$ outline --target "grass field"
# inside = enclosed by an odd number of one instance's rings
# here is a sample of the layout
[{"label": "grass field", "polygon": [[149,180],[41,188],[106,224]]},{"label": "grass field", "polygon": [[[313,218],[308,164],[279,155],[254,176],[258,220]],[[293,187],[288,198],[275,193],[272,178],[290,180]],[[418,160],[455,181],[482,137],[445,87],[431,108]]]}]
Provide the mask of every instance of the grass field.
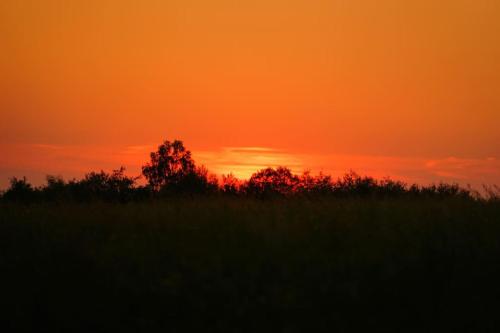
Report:
[{"label": "grass field", "polygon": [[500,326],[500,203],[457,198],[341,199],[302,200],[298,199],[261,201],[249,199],[201,198],[122,204],[0,204],[1,331],[101,332],[186,332],[346,332],[359,331],[382,332],[498,332]]}]

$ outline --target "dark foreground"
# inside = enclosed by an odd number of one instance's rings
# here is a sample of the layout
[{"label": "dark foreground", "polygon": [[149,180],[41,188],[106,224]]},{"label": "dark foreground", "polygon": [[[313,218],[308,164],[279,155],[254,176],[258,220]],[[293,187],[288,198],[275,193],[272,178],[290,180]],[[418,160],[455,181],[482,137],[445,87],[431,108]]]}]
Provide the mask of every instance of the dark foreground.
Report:
[{"label": "dark foreground", "polygon": [[0,253],[1,331],[52,332],[334,332],[368,331],[373,332],[499,332],[500,326],[500,204],[496,202],[478,202],[467,199],[327,199],[315,201],[296,200],[263,202],[246,199],[223,198],[122,204],[70,204],[0,205]]}]

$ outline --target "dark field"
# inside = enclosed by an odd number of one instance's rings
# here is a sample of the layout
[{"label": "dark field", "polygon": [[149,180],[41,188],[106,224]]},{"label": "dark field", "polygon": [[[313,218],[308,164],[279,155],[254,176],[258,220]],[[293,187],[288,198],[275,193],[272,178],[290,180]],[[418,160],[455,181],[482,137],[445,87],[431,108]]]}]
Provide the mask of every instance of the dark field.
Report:
[{"label": "dark field", "polygon": [[300,199],[260,201],[251,199],[205,198],[122,204],[0,204],[0,285],[2,309],[0,313],[2,331],[53,332],[180,332],[342,332],[359,331],[382,332],[498,332],[500,328],[500,203],[457,198],[333,199],[310,200]]}]

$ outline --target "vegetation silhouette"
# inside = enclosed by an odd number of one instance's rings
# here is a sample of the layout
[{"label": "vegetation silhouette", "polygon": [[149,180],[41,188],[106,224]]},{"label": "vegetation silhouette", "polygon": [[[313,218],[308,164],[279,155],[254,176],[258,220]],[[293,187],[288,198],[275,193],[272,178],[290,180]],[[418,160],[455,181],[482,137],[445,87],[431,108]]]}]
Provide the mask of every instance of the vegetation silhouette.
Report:
[{"label": "vegetation silhouette", "polygon": [[3,332],[334,332],[415,332],[497,332],[500,325],[498,310],[500,290],[500,241],[500,206],[498,202],[471,200],[454,197],[401,196],[388,199],[384,197],[315,197],[312,201],[299,196],[288,197],[284,200],[263,200],[252,197],[202,196],[194,199],[174,195],[168,199],[119,204],[98,202],[61,204],[50,202],[28,205],[0,201],[0,289],[3,307],[0,324]]},{"label": "vegetation silhouette", "polygon": [[22,202],[27,202],[35,200],[35,195],[36,191],[30,183],[28,183],[26,177],[19,179],[14,177],[10,179],[10,186],[6,192],[2,194],[2,199],[7,201]]},{"label": "vegetation silhouette", "polygon": [[[485,188],[483,197],[477,191],[454,184],[439,183],[424,186],[415,184],[409,185],[403,182],[387,178],[380,180],[367,176],[361,176],[352,171],[334,180],[332,176],[321,173],[315,177],[307,170],[301,175],[293,174],[289,168],[282,166],[275,168],[270,167],[257,171],[247,180],[240,180],[231,174],[221,176],[220,180],[203,166],[197,166],[190,152],[180,140],[165,141],[150,155],[150,161],[142,167],[142,175],[135,177],[127,176],[123,167],[108,173],[102,171],[87,173],[81,180],[73,179],[67,182],[60,177],[47,176],[46,186],[33,187],[25,178],[12,178],[8,189],[3,193],[1,200],[27,203],[38,201],[71,201],[84,202],[95,201],[126,202],[164,197],[181,196],[221,196],[252,197],[262,199],[302,197],[402,197],[407,196],[418,197],[457,197],[476,200],[481,199],[498,200],[500,190],[494,186]],[[137,182],[143,176],[148,185],[141,185]]]},{"label": "vegetation silhouette", "polygon": [[191,156],[191,152],[185,148],[182,141],[178,140],[171,142],[167,140],[158,147],[157,151],[150,154],[150,162],[142,167],[142,172],[153,192],[164,194],[204,194],[216,192],[218,188],[217,178],[213,175],[209,175],[208,170],[203,166],[197,167]]},{"label": "vegetation silhouette", "polygon": [[313,175],[307,171],[298,176],[286,167],[260,169],[247,180],[240,180],[230,174],[217,179],[204,166],[197,166],[182,142],[175,140],[161,144],[143,168],[142,180],[127,175],[124,168],[88,173],[81,179],[65,180],[57,176],[47,176],[45,185],[35,188],[24,178],[14,178],[0,201],[0,293],[4,307],[0,313],[0,329],[5,332],[313,332],[498,332],[500,327],[498,312],[500,292],[500,202],[497,187],[489,187],[487,196],[480,197],[474,192],[454,184],[410,185],[389,179],[380,180],[350,172],[335,179],[326,174]]},{"label": "vegetation silhouette", "polygon": [[175,186],[182,182],[187,175],[195,172],[195,164],[191,157],[191,152],[185,148],[182,142],[178,140],[174,140],[172,143],[167,140],[159,146],[156,152],[151,152],[150,156],[151,162],[142,167],[142,172],[148,181],[153,190],[158,191],[167,186]]},{"label": "vegetation silhouette", "polygon": [[230,174],[224,175],[221,176],[220,190],[223,194],[228,195],[235,196],[239,195],[242,187],[242,182],[235,177],[231,172]]},{"label": "vegetation silhouette", "polygon": [[290,169],[283,167],[279,167],[275,169],[269,167],[253,174],[245,185],[246,193],[262,197],[266,197],[275,195],[286,196],[296,193],[299,185],[299,177],[293,174]]}]

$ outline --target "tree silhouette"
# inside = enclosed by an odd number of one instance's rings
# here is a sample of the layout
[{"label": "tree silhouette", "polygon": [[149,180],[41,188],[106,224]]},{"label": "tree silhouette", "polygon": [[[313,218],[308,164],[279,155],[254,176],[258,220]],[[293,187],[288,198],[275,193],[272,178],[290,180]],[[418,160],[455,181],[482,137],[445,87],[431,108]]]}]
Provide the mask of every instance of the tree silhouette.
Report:
[{"label": "tree silhouette", "polygon": [[312,176],[310,171],[306,171],[300,176],[297,189],[297,193],[312,195],[322,195],[331,194],[334,185],[331,176],[321,173],[317,176]]},{"label": "tree silhouette", "polygon": [[26,176],[20,179],[15,177],[10,179],[10,186],[4,194],[3,199],[10,201],[24,202],[28,202],[34,200],[35,198],[36,191],[33,187],[26,179]]},{"label": "tree silhouette", "polygon": [[70,192],[77,200],[84,201],[94,200],[117,201],[128,201],[133,194],[135,182],[136,178],[129,177],[124,174],[126,168],[122,167],[119,169],[115,170],[110,174],[103,171],[87,173],[84,178],[78,181],[74,180],[69,182],[68,185]]},{"label": "tree silhouette", "polygon": [[61,176],[46,175],[46,183],[45,187],[42,187],[41,190],[43,199],[50,201],[57,201],[67,199],[71,194],[68,187],[66,183]]},{"label": "tree silhouette", "polygon": [[150,162],[142,167],[142,172],[151,187],[156,191],[158,191],[167,186],[173,186],[181,184],[185,180],[188,175],[195,173],[196,169],[195,164],[191,156],[191,152],[185,148],[182,141],[176,140],[172,142],[166,140],[163,144],[159,145],[157,151],[150,154]]},{"label": "tree silhouette", "polygon": [[226,175],[222,175],[222,180],[221,184],[220,189],[224,194],[236,195],[239,194],[240,188],[240,181],[231,173],[230,173]]},{"label": "tree silhouette", "polygon": [[269,167],[254,173],[246,184],[247,193],[260,196],[275,195],[289,195],[295,193],[299,180],[297,176],[293,174],[289,168],[283,167],[279,167],[275,169]]}]

